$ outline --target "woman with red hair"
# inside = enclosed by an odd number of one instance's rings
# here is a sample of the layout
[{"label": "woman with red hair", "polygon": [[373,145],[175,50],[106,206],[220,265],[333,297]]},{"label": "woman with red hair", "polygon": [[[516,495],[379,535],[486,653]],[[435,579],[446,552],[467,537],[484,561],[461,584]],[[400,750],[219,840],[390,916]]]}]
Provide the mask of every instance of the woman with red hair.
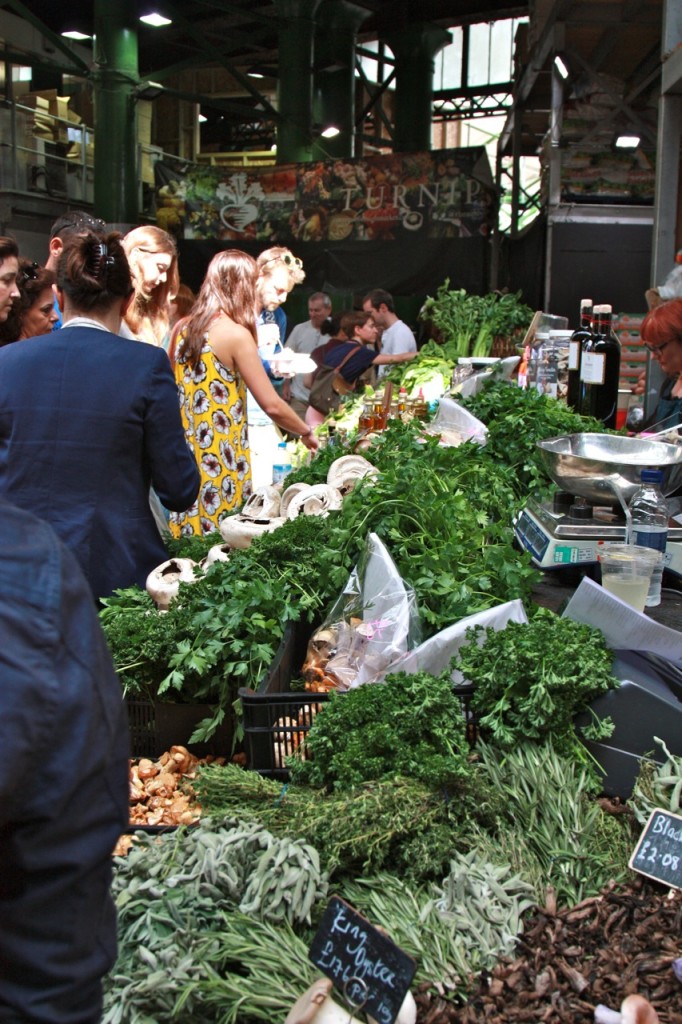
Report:
[{"label": "woman with red hair", "polygon": [[642,322],[640,333],[646,347],[666,375],[666,379],[661,388],[659,399],[652,421],[662,430],[667,426],[674,427],[682,422],[682,299],[672,299],[650,310]]}]

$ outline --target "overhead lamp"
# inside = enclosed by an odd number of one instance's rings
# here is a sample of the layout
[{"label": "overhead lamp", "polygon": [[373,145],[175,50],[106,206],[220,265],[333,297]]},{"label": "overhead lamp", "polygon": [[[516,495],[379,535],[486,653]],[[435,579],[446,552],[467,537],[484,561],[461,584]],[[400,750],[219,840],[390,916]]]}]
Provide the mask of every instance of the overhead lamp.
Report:
[{"label": "overhead lamp", "polygon": [[198,116],[198,122],[200,123],[204,123],[208,120],[206,116],[200,113]]},{"label": "overhead lamp", "polygon": [[144,100],[153,100],[159,97],[164,91],[164,86],[160,83],[148,80],[140,83],[134,90],[136,98]]},{"label": "overhead lamp", "polygon": [[340,129],[333,125],[330,125],[324,129],[321,133],[321,137],[329,139],[336,137],[340,134]]},{"label": "overhead lamp", "polygon": [[260,72],[256,70],[250,70],[246,72],[249,77],[256,79],[263,79],[265,76]]},{"label": "overhead lamp", "polygon": [[76,41],[83,41],[88,40],[93,38],[92,35],[86,34],[81,32],[77,30],[69,30],[61,33],[62,36]]},{"label": "overhead lamp", "polygon": [[154,27],[163,27],[172,23],[172,19],[169,19],[157,12],[152,12],[146,15],[140,16],[139,20],[148,25]]},{"label": "overhead lamp", "polygon": [[561,56],[557,54],[554,59],[554,66],[560,76],[563,80],[567,80],[570,74],[569,70]]},{"label": "overhead lamp", "polygon": [[614,144],[616,148],[627,149],[635,149],[639,147],[641,140],[640,136],[636,135],[623,133],[617,136]]}]

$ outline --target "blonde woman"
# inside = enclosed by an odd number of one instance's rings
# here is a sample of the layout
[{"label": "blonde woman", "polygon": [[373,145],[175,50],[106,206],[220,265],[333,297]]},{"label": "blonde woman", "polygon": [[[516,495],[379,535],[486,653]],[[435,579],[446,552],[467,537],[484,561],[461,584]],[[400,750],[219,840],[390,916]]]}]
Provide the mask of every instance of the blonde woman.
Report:
[{"label": "blonde woman", "polygon": [[178,259],[175,241],[168,233],[152,224],[133,229],[123,238],[123,246],[128,258],[134,289],[134,298],[126,313],[121,333],[126,336],[167,349],[170,335],[171,300],[178,293],[179,283]]},{"label": "blonde woman", "polygon": [[198,499],[184,514],[171,513],[169,528],[174,536],[204,535],[216,531],[222,518],[241,506],[252,490],[249,439],[246,411],[247,387],[266,414],[283,429],[302,438],[305,447],[314,452],[319,445],[312,431],[276,393],[269,380],[258,352],[255,318],[257,265],[252,257],[238,250],[224,250],[211,260],[197,300],[178,340],[175,371],[187,441],[194,452],[202,476]]}]

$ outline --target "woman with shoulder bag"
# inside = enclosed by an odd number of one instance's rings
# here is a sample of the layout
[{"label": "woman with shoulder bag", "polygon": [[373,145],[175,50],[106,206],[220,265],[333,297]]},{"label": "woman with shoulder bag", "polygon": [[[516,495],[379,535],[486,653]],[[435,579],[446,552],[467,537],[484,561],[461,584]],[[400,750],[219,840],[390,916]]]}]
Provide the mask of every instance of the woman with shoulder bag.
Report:
[{"label": "woman with shoulder bag", "polygon": [[303,382],[310,388],[309,404],[305,422],[314,427],[322,423],[329,412],[339,407],[344,395],[354,391],[358,382],[365,372],[373,366],[390,365],[414,359],[418,352],[391,354],[377,354],[373,347],[379,333],[371,312],[353,311],[341,316],[339,336],[314,350],[310,357],[318,364],[318,369]]}]

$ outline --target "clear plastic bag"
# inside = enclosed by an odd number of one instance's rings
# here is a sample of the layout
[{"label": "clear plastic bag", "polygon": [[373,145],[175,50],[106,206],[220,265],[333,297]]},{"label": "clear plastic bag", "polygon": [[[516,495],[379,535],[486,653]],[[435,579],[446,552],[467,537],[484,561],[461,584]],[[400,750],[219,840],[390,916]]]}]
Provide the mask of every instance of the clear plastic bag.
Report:
[{"label": "clear plastic bag", "polygon": [[362,556],[350,576],[342,593],[328,613],[323,624],[311,637],[302,671],[308,691],[349,690],[375,678],[420,643],[421,633],[416,599],[413,589],[404,583],[388,551],[376,534],[370,533]]}]

